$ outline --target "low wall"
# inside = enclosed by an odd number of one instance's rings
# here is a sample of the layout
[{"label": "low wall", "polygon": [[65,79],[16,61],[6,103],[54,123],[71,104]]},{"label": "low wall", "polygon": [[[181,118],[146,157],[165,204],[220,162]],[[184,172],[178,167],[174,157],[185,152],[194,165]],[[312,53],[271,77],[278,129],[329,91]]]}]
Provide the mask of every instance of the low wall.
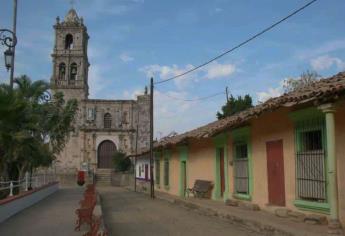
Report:
[{"label": "low wall", "polygon": [[139,192],[144,192],[148,193],[150,190],[150,181],[148,180],[146,180],[138,178],[136,180],[136,188],[137,186],[136,190]]},{"label": "low wall", "polygon": [[30,191],[22,193],[18,195],[1,200],[0,201],[0,223],[11,217],[13,215],[23,210],[28,207],[33,205],[43,199],[55,192],[59,189],[59,183],[57,182],[53,182],[55,183],[52,183]]},{"label": "low wall", "polygon": [[130,186],[134,186],[134,173],[128,173],[116,172],[112,172],[111,178],[111,182],[112,186],[123,186],[121,187]]}]

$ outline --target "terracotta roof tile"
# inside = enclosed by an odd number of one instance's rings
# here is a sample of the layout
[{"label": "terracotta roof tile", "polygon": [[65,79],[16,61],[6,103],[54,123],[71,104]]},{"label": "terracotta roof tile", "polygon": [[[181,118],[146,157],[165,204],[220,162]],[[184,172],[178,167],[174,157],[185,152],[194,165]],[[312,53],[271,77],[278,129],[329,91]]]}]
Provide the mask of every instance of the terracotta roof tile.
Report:
[{"label": "terracotta roof tile", "polygon": [[[227,129],[233,128],[241,124],[266,112],[275,110],[282,107],[288,107],[313,101],[325,99],[338,99],[338,96],[345,95],[345,72],[341,72],[329,78],[320,80],[312,84],[305,87],[278,97],[269,99],[265,102],[229,117],[223,118],[225,119],[215,121],[208,124],[175,136],[167,138],[165,138],[154,145],[154,148],[160,148],[178,144],[183,142],[190,138],[197,139],[211,137]],[[142,150],[142,154],[149,151]]]}]

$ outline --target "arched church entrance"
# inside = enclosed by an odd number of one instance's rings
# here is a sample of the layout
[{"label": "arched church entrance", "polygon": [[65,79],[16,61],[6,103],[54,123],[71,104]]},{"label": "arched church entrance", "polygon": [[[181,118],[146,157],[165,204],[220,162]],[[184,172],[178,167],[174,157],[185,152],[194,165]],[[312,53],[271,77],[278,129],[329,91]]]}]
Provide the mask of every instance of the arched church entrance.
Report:
[{"label": "arched church entrance", "polygon": [[98,168],[102,168],[107,169],[113,168],[113,157],[116,152],[117,151],[116,146],[113,142],[109,140],[106,140],[99,144],[98,149]]}]

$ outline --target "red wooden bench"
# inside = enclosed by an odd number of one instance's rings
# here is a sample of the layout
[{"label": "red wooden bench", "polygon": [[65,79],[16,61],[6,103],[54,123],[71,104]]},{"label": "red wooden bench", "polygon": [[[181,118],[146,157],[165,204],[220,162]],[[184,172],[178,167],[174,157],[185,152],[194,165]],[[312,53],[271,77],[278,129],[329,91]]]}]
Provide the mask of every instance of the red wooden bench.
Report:
[{"label": "red wooden bench", "polygon": [[87,186],[85,191],[85,195],[87,193],[95,193],[95,189],[96,191],[95,186],[94,184],[90,184],[88,185]]},{"label": "red wooden bench", "polygon": [[97,200],[96,199],[96,195],[87,195],[89,196],[85,196],[84,199],[79,202],[79,203],[82,209],[83,208],[87,208],[91,206],[96,205]]},{"label": "red wooden bench", "polygon": [[85,207],[86,208],[80,208],[75,211],[75,214],[76,212],[78,218],[77,218],[75,230],[78,231],[76,230],[80,231],[80,228],[83,223],[87,223],[91,228],[93,221],[93,212],[95,205],[94,203],[93,205]]},{"label": "red wooden bench", "polygon": [[91,227],[89,231],[85,234],[82,236],[107,236],[107,232],[98,232],[100,227],[101,221],[101,217],[98,217],[94,219]]}]

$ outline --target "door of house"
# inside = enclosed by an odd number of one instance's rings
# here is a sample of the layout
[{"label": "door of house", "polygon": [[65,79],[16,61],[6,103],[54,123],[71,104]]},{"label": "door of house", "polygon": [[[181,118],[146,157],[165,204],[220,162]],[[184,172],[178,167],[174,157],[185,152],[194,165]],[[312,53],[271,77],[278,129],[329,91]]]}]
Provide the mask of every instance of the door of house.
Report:
[{"label": "door of house", "polygon": [[222,197],[225,190],[225,182],[224,165],[224,149],[222,148],[219,149],[220,167],[220,185],[221,195]]},{"label": "door of house", "polygon": [[182,181],[181,179],[182,187],[183,194],[185,194],[187,187],[187,183],[186,168],[186,161],[182,161],[181,164],[181,175]]},{"label": "door of house", "polygon": [[148,164],[145,164],[145,180],[148,180],[148,172],[149,174],[148,168]]},{"label": "door of house", "polygon": [[266,142],[267,161],[267,165],[268,185],[269,204],[274,205],[281,206],[285,206],[285,192],[284,169],[283,145],[282,140],[277,140],[275,141]]},{"label": "door of house", "polygon": [[98,168],[105,168],[109,169],[114,167],[113,161],[113,157],[116,152],[116,148],[115,144],[111,141],[109,140],[105,140],[99,145],[98,150]]}]

